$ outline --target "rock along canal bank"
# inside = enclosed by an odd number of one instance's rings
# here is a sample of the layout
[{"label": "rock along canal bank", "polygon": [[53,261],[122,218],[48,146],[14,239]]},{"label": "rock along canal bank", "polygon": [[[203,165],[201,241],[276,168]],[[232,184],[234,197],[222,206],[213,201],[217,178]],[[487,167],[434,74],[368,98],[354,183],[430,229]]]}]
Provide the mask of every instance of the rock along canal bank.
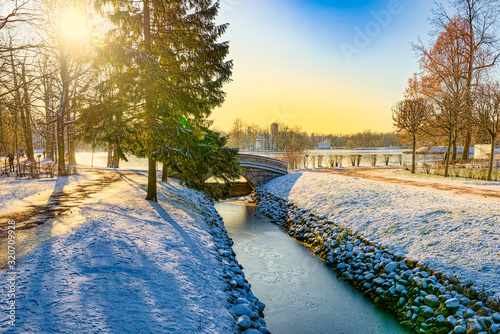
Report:
[{"label": "rock along canal bank", "polygon": [[283,229],[258,212],[257,207],[240,202],[219,202],[214,205],[221,216],[231,238],[234,242],[233,248],[237,255],[238,260],[244,267],[247,279],[252,285],[252,289],[266,305],[265,311],[267,327],[273,334],[288,333],[388,334],[411,333],[399,324],[390,313],[375,305],[347,283],[337,279],[336,273],[324,265],[322,260],[314,255],[307,247],[289,237]]},{"label": "rock along canal bank", "polygon": [[275,223],[284,227],[292,237],[307,244],[317,256],[323,259],[327,265],[335,271],[339,277],[352,285],[375,303],[390,311],[403,325],[417,333],[435,333],[500,334],[500,307],[498,301],[489,298],[482,292],[478,292],[469,285],[462,284],[456,277],[448,277],[416,262],[406,258],[400,253],[395,253],[376,245],[357,234],[327,219],[316,214],[310,209],[304,209],[267,191],[263,186],[258,191],[259,210]]}]

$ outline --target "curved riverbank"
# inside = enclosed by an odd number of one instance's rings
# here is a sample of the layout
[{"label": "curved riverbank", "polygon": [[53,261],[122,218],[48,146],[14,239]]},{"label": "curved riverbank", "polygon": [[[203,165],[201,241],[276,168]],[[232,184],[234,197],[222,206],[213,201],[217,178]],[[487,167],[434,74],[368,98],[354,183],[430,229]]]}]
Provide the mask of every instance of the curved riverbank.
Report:
[{"label": "curved riverbank", "polygon": [[[405,195],[400,205],[415,198],[412,190],[388,185],[381,189],[379,185],[368,184],[368,181],[354,180],[328,175],[295,174],[274,180],[259,189],[258,194],[262,212],[287,228],[290,235],[308,244],[341,276],[376,302],[394,311],[400,321],[419,332],[434,333],[500,333],[500,312],[495,280],[488,281],[489,275],[484,275],[482,282],[491,282],[489,290],[478,289],[477,282],[469,278],[480,277],[463,271],[460,276],[459,268],[454,268],[457,275],[452,275],[439,269],[445,268],[434,255],[438,250],[423,248],[420,257],[412,258],[405,235],[418,242],[421,228],[433,227],[427,234],[438,233],[439,225],[429,217],[426,224],[414,224],[415,215],[408,215],[408,208],[402,212],[395,197]],[[396,228],[388,210],[397,210],[393,214],[404,221],[406,212],[407,225]],[[385,203],[387,196],[392,198],[392,206]],[[416,209],[424,212],[428,209],[422,205]],[[493,236],[486,248],[497,241]],[[450,212],[462,203],[456,203],[455,207],[447,207]],[[430,202],[430,206],[435,211],[436,202]],[[436,221],[447,221],[437,215]],[[490,270],[494,272],[499,267],[491,266]],[[398,236],[398,230],[406,231]],[[484,223],[483,230],[490,225]],[[464,212],[466,218],[471,212]],[[473,256],[465,253],[462,257]],[[493,251],[499,251],[493,245]],[[417,192],[416,196],[424,195]],[[352,212],[347,217],[346,212]],[[482,217],[476,217],[476,222]],[[469,279],[466,283],[464,277]]]},{"label": "curved riverbank", "polygon": [[314,255],[307,246],[289,237],[282,227],[272,224],[268,218],[259,213],[257,207],[241,201],[225,201],[214,204],[224,220],[224,224],[234,242],[233,248],[237,255],[238,261],[245,267],[245,272],[254,292],[266,305],[266,319],[267,327],[273,334],[308,333],[369,334],[406,334],[411,332],[398,323],[390,313],[374,304],[346,282],[338,280],[336,273],[324,265],[322,260]]},{"label": "curved riverbank", "polygon": [[[8,220],[10,254],[15,251],[16,258],[10,262],[7,270],[0,270],[0,332],[8,331],[16,333],[202,333],[268,333],[263,318],[264,305],[254,296],[231,247],[232,243],[212,202],[201,193],[183,187],[175,179],[158,183],[158,204],[144,200],[148,174],[140,171],[123,171],[82,169],[77,176],[35,180],[18,180],[0,177],[3,222],[0,226],[0,233],[6,233]],[[103,187],[88,187],[89,183],[98,182],[103,174],[117,179]],[[22,242],[33,242],[33,249],[20,253]],[[51,210],[58,214],[43,215]],[[34,205],[45,210],[33,210]],[[0,250],[7,252],[2,242]]]}]

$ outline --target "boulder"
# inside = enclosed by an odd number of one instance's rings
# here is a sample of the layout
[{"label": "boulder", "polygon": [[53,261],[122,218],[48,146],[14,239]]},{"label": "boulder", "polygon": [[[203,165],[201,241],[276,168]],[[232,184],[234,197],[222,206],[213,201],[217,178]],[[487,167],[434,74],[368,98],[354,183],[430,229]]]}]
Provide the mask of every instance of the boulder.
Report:
[{"label": "boulder", "polygon": [[250,319],[247,315],[243,315],[239,317],[237,321],[237,324],[242,331],[247,329],[250,328],[252,323]]},{"label": "boulder", "polygon": [[470,318],[472,319],[468,319],[466,323],[466,333],[469,334],[477,334],[483,330],[482,326],[481,325],[477,320],[476,318]]},{"label": "boulder", "polygon": [[241,334],[263,334],[258,330],[256,329],[252,329],[252,328],[241,332]]},{"label": "boulder", "polygon": [[419,311],[419,315],[424,316],[422,317],[428,318],[432,317],[434,314],[434,309],[428,306],[424,306],[426,305],[422,306],[421,306]]},{"label": "boulder", "polygon": [[460,303],[458,299],[456,298],[453,298],[446,300],[445,304],[446,308],[452,310],[456,310],[460,307]]},{"label": "boulder", "polygon": [[456,327],[457,321],[455,317],[453,316],[448,316],[446,319],[446,324],[447,324],[451,327]]},{"label": "boulder", "polygon": [[253,316],[253,312],[251,308],[248,304],[237,304],[239,305],[234,306],[233,310],[236,316],[240,316],[245,315],[249,317]]},{"label": "boulder", "polygon": [[440,303],[437,297],[438,296],[432,295],[427,295],[424,299],[424,304],[433,308],[435,308],[439,307]]},{"label": "boulder", "polygon": [[396,262],[390,262],[384,267],[386,268],[384,268],[386,272],[390,273],[395,272],[398,267],[398,263]]}]

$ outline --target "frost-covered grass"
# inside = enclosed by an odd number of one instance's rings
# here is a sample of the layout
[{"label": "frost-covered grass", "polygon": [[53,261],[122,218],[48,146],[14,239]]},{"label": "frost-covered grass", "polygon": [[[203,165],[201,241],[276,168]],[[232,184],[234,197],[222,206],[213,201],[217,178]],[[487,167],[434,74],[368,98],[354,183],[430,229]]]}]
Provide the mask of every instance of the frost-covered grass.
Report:
[{"label": "frost-covered grass", "polygon": [[365,238],[396,253],[403,254],[407,257],[449,276],[455,276],[465,283],[472,283],[479,289],[484,289],[498,298],[500,294],[500,207],[499,201],[466,198],[457,196],[452,193],[396,185],[334,175],[313,173],[293,174],[276,179],[263,186],[264,190],[333,221],[342,226],[360,234]]}]

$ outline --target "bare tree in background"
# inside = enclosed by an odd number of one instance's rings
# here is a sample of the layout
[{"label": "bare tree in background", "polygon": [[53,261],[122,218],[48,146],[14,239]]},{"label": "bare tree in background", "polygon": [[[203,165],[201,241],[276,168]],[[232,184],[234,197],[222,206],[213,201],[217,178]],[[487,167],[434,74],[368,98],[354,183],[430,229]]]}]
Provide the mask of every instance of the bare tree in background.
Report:
[{"label": "bare tree in background", "polygon": [[18,22],[26,22],[25,14],[27,14],[25,11],[26,6],[31,0],[7,1],[3,0],[0,6],[0,30],[6,27],[10,24]]},{"label": "bare tree in background", "polygon": [[394,125],[399,132],[404,131],[410,135],[412,139],[412,162],[411,173],[415,173],[416,159],[416,150],[417,134],[425,122],[430,108],[429,102],[422,98],[418,98],[414,99],[406,99],[397,103],[393,108],[393,117]]},{"label": "bare tree in background", "polygon": [[[450,23],[458,18],[463,24],[461,28],[459,37],[464,46],[462,52],[465,60],[464,67],[464,79],[466,83],[466,90],[464,95],[463,130],[465,134],[462,162],[468,162],[469,150],[472,143],[473,126],[472,126],[474,102],[474,87],[478,84],[476,82],[485,71],[493,67],[497,63],[500,58],[500,43],[496,33],[500,25],[500,2],[497,0],[448,0],[449,5],[457,11],[451,16],[443,4],[438,4],[437,9],[433,11],[433,16],[431,22],[435,29],[432,33],[436,35],[446,30]],[[421,41],[416,49],[421,51],[424,49]]]},{"label": "bare tree in background", "polygon": [[491,148],[489,160],[489,165],[487,179],[489,181],[491,180],[495,151],[495,144],[500,133],[500,86],[498,82],[481,85],[477,91],[476,97],[475,101],[476,101],[475,113],[473,119],[476,125],[480,127],[483,130],[487,132],[491,140]]}]

